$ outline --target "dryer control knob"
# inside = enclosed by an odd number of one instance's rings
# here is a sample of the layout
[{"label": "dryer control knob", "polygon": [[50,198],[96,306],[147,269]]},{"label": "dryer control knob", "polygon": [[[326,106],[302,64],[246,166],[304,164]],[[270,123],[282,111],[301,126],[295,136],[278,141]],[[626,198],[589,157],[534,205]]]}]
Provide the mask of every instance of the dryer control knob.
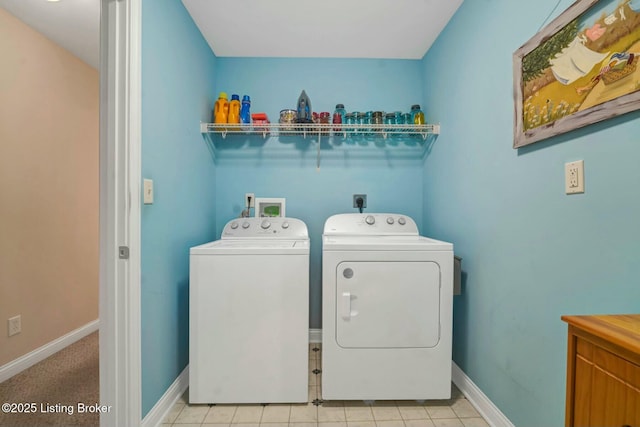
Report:
[{"label": "dryer control knob", "polygon": [[281,226],[282,226],[283,229],[285,229],[289,228],[289,223],[285,221],[286,222],[283,222]]},{"label": "dryer control knob", "polygon": [[268,229],[271,225],[271,223],[267,220],[263,220],[261,224],[261,228],[266,229]]},{"label": "dryer control knob", "polygon": [[398,217],[398,224],[401,225],[405,225],[406,223],[406,221],[404,217],[400,217],[399,219]]},{"label": "dryer control knob", "polygon": [[246,229],[249,228],[250,224],[250,223],[245,221],[244,223],[243,221],[242,228]]},{"label": "dryer control knob", "polygon": [[390,225],[392,225],[394,223],[394,219],[391,217],[387,217],[386,222]]},{"label": "dryer control knob", "polygon": [[375,222],[375,218],[372,216],[370,215],[365,218],[365,222],[370,225],[373,225]]},{"label": "dryer control knob", "polygon": [[232,222],[230,226],[232,230],[233,229],[237,229],[238,228],[238,224],[235,220],[234,222]]}]

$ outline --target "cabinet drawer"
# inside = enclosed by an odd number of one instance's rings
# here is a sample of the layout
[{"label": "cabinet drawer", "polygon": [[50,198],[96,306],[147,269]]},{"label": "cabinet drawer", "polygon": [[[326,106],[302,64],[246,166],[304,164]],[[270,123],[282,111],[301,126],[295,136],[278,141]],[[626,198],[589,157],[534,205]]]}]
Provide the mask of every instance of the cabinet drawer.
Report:
[{"label": "cabinet drawer", "polygon": [[633,387],[638,387],[637,376],[636,372],[639,368],[638,366],[610,352],[599,347],[595,347],[594,350],[593,360],[594,364],[606,372],[622,381],[630,383]]}]

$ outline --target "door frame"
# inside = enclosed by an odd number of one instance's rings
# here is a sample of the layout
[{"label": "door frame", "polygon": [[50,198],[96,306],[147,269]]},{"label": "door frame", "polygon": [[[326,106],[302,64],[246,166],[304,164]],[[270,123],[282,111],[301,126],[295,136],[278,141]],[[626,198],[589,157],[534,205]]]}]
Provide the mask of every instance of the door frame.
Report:
[{"label": "door frame", "polygon": [[[100,426],[136,426],[141,424],[141,394],[140,239],[141,113],[140,53],[141,39],[141,0],[101,0],[100,54],[100,283],[99,302],[100,332],[99,352],[100,366],[100,402],[110,409],[100,414]],[[119,257],[122,247],[128,248],[128,259]]]}]

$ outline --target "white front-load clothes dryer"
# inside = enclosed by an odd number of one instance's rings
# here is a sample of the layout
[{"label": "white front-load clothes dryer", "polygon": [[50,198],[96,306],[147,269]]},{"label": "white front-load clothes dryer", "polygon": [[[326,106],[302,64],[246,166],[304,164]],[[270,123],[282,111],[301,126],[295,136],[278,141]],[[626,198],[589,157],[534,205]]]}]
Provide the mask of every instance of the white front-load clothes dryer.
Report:
[{"label": "white front-load clothes dryer", "polygon": [[453,288],[453,244],[420,236],[415,222],[409,217],[396,214],[341,214],[330,217],[325,224],[323,236],[322,280],[323,301],[322,376],[322,399],[327,400],[408,400],[449,399],[451,391],[452,314]]},{"label": "white front-load clothes dryer", "polygon": [[307,402],[308,396],[309,248],[308,228],[301,220],[292,218],[241,218],[226,223],[220,240],[190,248],[190,292],[189,399],[191,403],[284,403]]}]

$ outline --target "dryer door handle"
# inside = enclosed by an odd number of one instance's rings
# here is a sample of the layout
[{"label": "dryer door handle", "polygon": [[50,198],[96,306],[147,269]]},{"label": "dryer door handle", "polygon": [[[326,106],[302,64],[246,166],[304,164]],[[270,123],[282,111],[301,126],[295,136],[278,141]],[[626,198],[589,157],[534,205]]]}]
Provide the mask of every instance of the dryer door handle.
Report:
[{"label": "dryer door handle", "polygon": [[341,304],[341,317],[345,320],[350,320],[351,316],[351,293],[349,292],[344,292],[342,293]]}]

